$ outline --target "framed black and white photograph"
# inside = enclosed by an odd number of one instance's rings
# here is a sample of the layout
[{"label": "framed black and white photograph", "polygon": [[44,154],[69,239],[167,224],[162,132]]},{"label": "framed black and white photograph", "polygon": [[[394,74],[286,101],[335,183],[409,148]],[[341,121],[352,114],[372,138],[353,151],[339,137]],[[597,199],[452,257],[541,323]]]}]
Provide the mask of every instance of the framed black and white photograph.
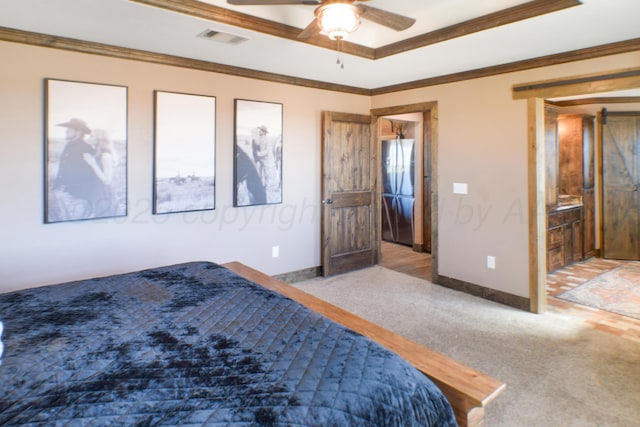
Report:
[{"label": "framed black and white photograph", "polygon": [[127,87],[101,84],[50,79],[45,79],[45,223],[127,216]]},{"label": "framed black and white photograph", "polygon": [[283,106],[279,103],[235,99],[235,136],[234,191],[234,207],[282,203],[282,138]]},{"label": "framed black and white photograph", "polygon": [[211,96],[155,91],[155,151],[154,174],[154,214],[158,214],[215,209],[215,168],[216,98]]}]

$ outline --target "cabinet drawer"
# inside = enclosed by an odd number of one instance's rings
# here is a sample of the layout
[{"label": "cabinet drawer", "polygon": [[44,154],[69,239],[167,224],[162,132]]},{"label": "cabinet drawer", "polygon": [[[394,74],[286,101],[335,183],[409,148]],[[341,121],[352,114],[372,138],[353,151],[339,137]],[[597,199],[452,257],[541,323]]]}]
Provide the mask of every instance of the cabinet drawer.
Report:
[{"label": "cabinet drawer", "polygon": [[561,211],[554,212],[548,214],[548,228],[552,228],[557,226],[575,221],[581,219],[581,207],[577,207]]},{"label": "cabinet drawer", "polygon": [[557,247],[562,245],[563,241],[563,227],[556,227],[548,230],[547,241],[547,245],[549,249]]}]

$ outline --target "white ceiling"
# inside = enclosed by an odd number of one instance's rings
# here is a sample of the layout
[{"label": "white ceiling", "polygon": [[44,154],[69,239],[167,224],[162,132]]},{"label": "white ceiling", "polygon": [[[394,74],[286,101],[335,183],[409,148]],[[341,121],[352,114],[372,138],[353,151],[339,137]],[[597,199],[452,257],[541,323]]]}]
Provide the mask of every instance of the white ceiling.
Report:
[{"label": "white ceiling", "polygon": [[[125,0],[0,0],[0,26],[46,34],[90,41],[195,59],[331,83],[371,89],[465,71],[615,42],[640,38],[640,0],[584,0],[582,5],[439,43],[377,60],[345,55],[343,69],[336,64],[336,51],[225,25]],[[374,48],[526,2],[522,0],[370,0],[367,5],[415,18],[417,24],[402,32],[396,32],[365,20],[348,41]],[[223,0],[208,0],[204,2],[304,29],[313,18],[314,7],[301,5],[249,6],[230,6]],[[208,28],[229,32],[249,38],[247,42],[237,45],[228,45],[196,37]]]}]

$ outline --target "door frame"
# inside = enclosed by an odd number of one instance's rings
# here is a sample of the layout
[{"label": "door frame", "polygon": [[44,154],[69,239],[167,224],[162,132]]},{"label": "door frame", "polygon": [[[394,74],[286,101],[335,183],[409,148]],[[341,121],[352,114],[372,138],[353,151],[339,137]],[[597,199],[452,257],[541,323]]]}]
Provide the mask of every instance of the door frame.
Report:
[{"label": "door frame", "polygon": [[527,100],[528,178],[529,277],[530,312],[544,313],[546,304],[546,223],[545,178],[544,107],[545,99],[551,98],[609,92],[611,91],[640,88],[640,68],[633,68],[600,73],[570,77],[513,85],[513,100]]},{"label": "door frame", "polygon": [[[431,186],[432,190],[431,197],[431,215],[430,222],[432,231],[431,234],[431,252],[432,274],[431,281],[435,283],[434,279],[438,277],[438,185],[437,161],[438,143],[438,106],[437,101],[410,104],[380,108],[371,109],[370,112],[375,131],[371,133],[376,142],[377,158],[381,159],[381,142],[379,136],[379,120],[386,116],[413,113],[422,113],[426,122],[429,121],[430,132],[424,132],[423,138],[424,138],[423,144],[427,141],[430,148],[431,170]],[[382,190],[380,184],[382,177],[382,165],[378,161],[377,172],[376,199],[380,200],[382,196]],[[381,229],[382,219],[381,210],[379,208],[376,213],[376,222]],[[377,251],[380,255],[381,245],[381,233],[378,233],[377,246]]]}]

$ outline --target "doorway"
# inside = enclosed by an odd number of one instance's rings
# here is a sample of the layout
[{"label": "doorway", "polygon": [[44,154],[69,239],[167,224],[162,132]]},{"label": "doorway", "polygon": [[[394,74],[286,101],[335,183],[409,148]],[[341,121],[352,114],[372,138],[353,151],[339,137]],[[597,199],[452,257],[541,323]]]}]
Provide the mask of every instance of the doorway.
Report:
[{"label": "doorway", "polygon": [[628,91],[640,88],[637,77],[640,73],[640,69],[634,70],[621,70],[587,76],[571,77],[552,81],[534,82],[515,85],[513,89],[513,99],[527,99],[528,131],[528,169],[529,205],[528,213],[530,242],[529,247],[529,277],[530,311],[538,313],[545,311],[546,301],[546,250],[547,246],[545,200],[545,154],[544,107],[545,99],[562,97],[569,98],[579,98],[587,94],[593,94],[590,102],[599,97],[611,103],[611,98],[606,95],[614,91]]},{"label": "doorway", "polygon": [[399,272],[425,280],[431,279],[431,254],[426,252],[417,252],[407,246],[382,241],[381,244],[380,260],[379,265],[388,269]]},{"label": "doorway", "polygon": [[[404,138],[414,140],[413,184],[414,190],[411,241],[393,242],[393,236],[383,228],[383,223],[393,218],[393,194],[385,194],[385,174],[380,160],[378,198],[381,202],[378,225],[381,229],[380,236],[380,264],[385,266],[396,265],[398,271],[407,268],[424,279],[432,281],[437,275],[437,209],[432,209],[437,203],[437,180],[436,173],[437,167],[435,163],[437,148],[437,102],[429,102],[371,110],[373,124],[377,134],[379,159],[384,157],[383,141]],[[405,247],[393,248],[396,243],[403,243]],[[418,270],[412,267],[417,262],[420,266]]]},{"label": "doorway", "polygon": [[[588,324],[597,325],[616,335],[625,335],[632,331],[637,334],[640,326],[640,306],[637,302],[637,287],[640,282],[640,264],[638,256],[640,232],[638,225],[640,206],[638,202],[637,186],[640,176],[638,168],[640,140],[640,129],[637,119],[640,115],[636,112],[622,112],[618,110],[633,109],[633,105],[608,105],[610,109],[618,111],[609,113],[600,105],[584,105],[581,110],[591,117],[595,116],[597,148],[594,156],[586,156],[588,143],[579,145],[576,157],[594,157],[599,166],[596,173],[585,167],[584,181],[589,181],[590,188],[595,180],[599,190],[595,198],[592,192],[582,192],[584,201],[582,221],[584,226],[599,230],[598,243],[592,252],[587,251],[587,234],[585,229],[585,250],[583,256],[577,261],[549,272],[546,277],[547,302],[550,310],[584,319]],[[588,222],[586,212],[595,210],[594,205],[598,206],[597,225]],[[564,163],[560,162],[560,175],[569,173],[561,170]],[[588,180],[586,171],[595,177]],[[562,150],[562,135],[559,136],[560,146]],[[591,202],[585,197],[592,194]],[[569,113],[576,112],[569,107]],[[575,117],[569,116],[575,123]]]}]

